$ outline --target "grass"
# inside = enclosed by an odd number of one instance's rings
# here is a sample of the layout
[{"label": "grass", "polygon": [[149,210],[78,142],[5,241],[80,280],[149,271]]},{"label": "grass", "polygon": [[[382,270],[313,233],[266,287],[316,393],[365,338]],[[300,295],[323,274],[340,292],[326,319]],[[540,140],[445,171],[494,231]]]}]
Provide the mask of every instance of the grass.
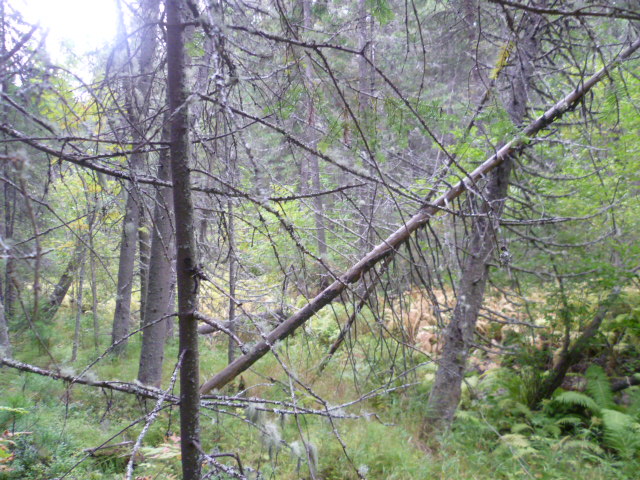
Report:
[{"label": "grass", "polygon": [[[467,397],[451,432],[420,440],[421,416],[428,397],[430,368],[419,369],[415,377],[402,379],[391,386],[414,381],[414,387],[377,396],[349,408],[347,413],[363,415],[360,419],[329,420],[324,417],[268,413],[259,417],[238,407],[203,412],[201,419],[203,448],[240,454],[243,464],[261,472],[262,478],[283,479],[311,478],[310,469],[321,479],[497,479],[636,478],[638,457],[622,460],[606,449],[596,452],[572,438],[529,435],[518,437],[506,429],[517,420],[506,419],[492,395],[480,400]],[[87,458],[86,449],[94,448],[113,437],[112,443],[135,441],[144,422],[131,425],[154,406],[128,395],[76,385],[69,389],[63,382],[4,368],[0,380],[0,420],[0,480],[57,478],[70,471],[66,479],[123,479],[129,446],[114,453]],[[338,354],[319,378],[316,369],[326,348],[321,342],[307,342],[301,334],[279,346],[279,353],[301,381],[311,387],[313,393],[298,388],[293,396],[278,361],[271,355],[262,360],[253,372],[242,375],[245,386],[254,386],[248,395],[292,402],[308,408],[323,409],[315,394],[334,406],[355,399],[391,375],[384,368],[389,355],[373,341],[355,352],[356,362],[350,365],[343,353]],[[146,436],[134,475],[144,478],[180,478],[177,410],[165,409]],[[138,365],[139,339],[133,338],[125,355],[118,358],[106,357],[91,370],[96,378],[135,381]],[[201,369],[205,378],[226,364],[226,345],[219,341],[202,343]],[[51,352],[55,358],[70,359],[71,318],[59,319],[51,337]],[[30,345],[25,334],[16,346],[16,358],[39,365],[50,364],[49,356]],[[88,337],[76,363],[63,366],[78,371],[97,356]],[[178,357],[174,340],[167,345],[166,359]],[[170,377],[174,363],[166,361],[165,378]],[[238,382],[225,389],[226,393],[236,393]],[[2,460],[2,451],[13,455],[12,460]],[[353,373],[361,379],[357,384],[352,381]],[[281,379],[282,383],[271,383],[270,378]]]}]

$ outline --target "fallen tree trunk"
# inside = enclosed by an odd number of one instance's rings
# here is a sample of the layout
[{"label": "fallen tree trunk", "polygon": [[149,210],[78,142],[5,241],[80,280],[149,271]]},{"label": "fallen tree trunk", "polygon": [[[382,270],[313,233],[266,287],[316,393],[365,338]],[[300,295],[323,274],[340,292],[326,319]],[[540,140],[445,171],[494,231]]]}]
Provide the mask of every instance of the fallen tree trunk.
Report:
[{"label": "fallen tree trunk", "polygon": [[414,216],[336,280],[300,310],[272,331],[248,353],[238,358],[202,385],[201,390],[203,394],[212,390],[221,388],[241,373],[249,368],[269,351],[275,343],[289,336],[317,312],[336,298],[351,284],[355,283],[378,262],[395,254],[397,248],[417,230],[427,224],[430,219],[483,177],[507,159],[517,150],[526,146],[533,137],[568,111],[573,109],[584,96],[616,66],[631,56],[640,46],[639,38],[613,61],[595,74],[529,125],[515,138],[507,143],[476,169],[432,203],[423,205]]},{"label": "fallen tree trunk", "polygon": [[640,385],[640,374],[637,373],[632,376],[628,376],[618,380],[614,381],[611,388],[613,392],[618,392],[630,387]]},{"label": "fallen tree trunk", "polygon": [[[343,419],[360,419],[363,415],[345,413],[343,409],[354,404],[351,402],[334,406],[329,409],[315,409],[304,407],[298,404],[284,401],[268,400],[257,397],[211,395],[200,400],[200,406],[211,411],[224,412],[223,408],[227,408],[231,411],[237,408],[245,408],[251,404],[257,410],[280,415],[313,415],[330,418]],[[129,383],[117,381],[103,381],[91,379],[84,376],[78,377],[42,368],[6,357],[0,357],[0,366],[6,366],[24,372],[45,376],[68,383],[69,387],[74,384],[78,384],[110,390],[156,400],[164,397],[164,402],[168,404],[179,405],[179,397],[175,395],[170,395],[158,388],[146,386],[135,383]],[[364,400],[371,397],[371,392],[360,399]],[[394,387],[393,390],[404,387]]]},{"label": "fallen tree trunk", "polygon": [[[78,384],[93,386],[136,395],[145,398],[156,399],[164,393],[159,389],[140,385],[121,382],[99,381],[86,377],[79,377],[45,369],[9,358],[4,358],[0,357],[0,364],[9,367],[22,371],[36,374],[68,382],[71,384],[77,383]],[[177,397],[173,397],[173,401],[177,402]]]}]

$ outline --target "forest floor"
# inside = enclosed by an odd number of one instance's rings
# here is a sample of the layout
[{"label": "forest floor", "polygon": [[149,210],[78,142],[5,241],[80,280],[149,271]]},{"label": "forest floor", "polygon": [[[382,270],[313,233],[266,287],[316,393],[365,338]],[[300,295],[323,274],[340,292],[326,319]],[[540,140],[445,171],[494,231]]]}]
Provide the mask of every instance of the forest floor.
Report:
[{"label": "forest floor", "polygon": [[[359,417],[328,420],[322,415],[285,415],[232,406],[215,411],[204,410],[201,416],[203,448],[208,451],[238,453],[249,478],[279,479],[314,478],[327,480],[350,479],[535,479],[635,479],[640,468],[638,422],[615,433],[621,438],[613,437],[603,414],[570,404],[548,404],[540,412],[527,408],[520,397],[528,379],[482,355],[476,355],[477,368],[467,378],[461,407],[451,431],[421,436],[424,411],[435,368],[433,363],[411,357],[403,358],[410,373],[396,378],[388,372],[390,345],[364,333],[361,341],[370,343],[371,358],[352,349],[353,356],[339,351],[321,375],[316,374],[328,343],[320,334],[317,342],[309,342],[305,335],[298,335],[279,346],[279,355],[289,365],[296,365],[294,374],[308,389],[297,389],[293,396],[289,384],[274,380],[282,369],[273,356],[264,359],[252,371],[225,388],[223,394],[261,397],[321,412],[330,410]],[[73,479],[123,479],[130,452],[155,402],[120,393],[82,385],[68,386],[65,382],[1,367],[0,382],[0,436],[0,480],[68,478]],[[144,437],[143,445],[135,460],[134,479],[180,479],[177,409],[165,408]],[[91,378],[135,383],[140,345],[134,338],[123,357],[102,359],[88,374]],[[226,365],[226,343],[214,336],[202,343],[201,369],[204,379]],[[15,358],[28,363],[52,368],[50,356],[35,348],[28,330],[16,336]],[[71,358],[70,332],[61,325],[71,325],[58,318],[59,327],[49,333],[50,354],[56,359]],[[76,362],[61,366],[61,372],[74,375],[98,355],[87,335]],[[178,357],[174,339],[167,344],[166,359]],[[627,405],[637,396],[636,387],[625,392]],[[170,378],[174,365],[167,361],[165,379]],[[91,319],[86,315],[86,331],[90,331]],[[116,446],[94,450],[103,444]],[[235,465],[234,459],[223,462]]]}]

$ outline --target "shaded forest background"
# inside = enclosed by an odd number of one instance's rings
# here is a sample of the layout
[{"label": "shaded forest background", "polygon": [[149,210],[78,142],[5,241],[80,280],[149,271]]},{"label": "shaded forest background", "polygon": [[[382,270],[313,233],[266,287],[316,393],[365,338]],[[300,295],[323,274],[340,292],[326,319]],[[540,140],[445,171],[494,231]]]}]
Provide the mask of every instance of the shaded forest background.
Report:
[{"label": "shaded forest background", "polygon": [[0,250],[0,478],[314,478],[635,478],[640,464],[640,293],[638,289],[640,212],[640,7],[636,1],[472,0],[243,1],[117,0],[119,30],[110,45],[79,58],[70,47],[60,62],[51,60],[45,30],[26,21],[17,5],[0,1]]}]

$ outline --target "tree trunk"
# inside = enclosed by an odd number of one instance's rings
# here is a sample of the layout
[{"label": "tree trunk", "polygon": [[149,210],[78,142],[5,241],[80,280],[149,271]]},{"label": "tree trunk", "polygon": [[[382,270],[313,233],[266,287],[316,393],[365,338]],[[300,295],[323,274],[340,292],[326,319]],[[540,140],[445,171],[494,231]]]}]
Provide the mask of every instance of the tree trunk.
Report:
[{"label": "tree trunk", "polygon": [[189,162],[190,151],[189,144],[189,129],[185,61],[184,35],[183,26],[186,16],[186,4],[180,0],[166,0],[167,31],[168,92],[171,117],[171,132],[170,151],[176,233],[178,305],[179,319],[179,351],[183,358],[180,368],[180,410],[182,471],[184,480],[199,480],[201,471],[201,460],[199,450],[199,369],[197,321],[194,314],[197,304],[198,286],[200,271],[194,233],[194,211],[192,201]]},{"label": "tree trunk", "polygon": [[[4,182],[3,189],[4,203],[3,228],[2,232],[3,236],[3,242],[11,246],[14,227],[16,203],[16,189],[8,182]],[[15,291],[13,283],[13,278],[15,267],[15,260],[12,256],[10,250],[2,253],[8,255],[5,262],[4,281],[4,289],[0,294],[2,297],[3,307],[3,317],[7,319],[13,319],[13,307],[15,299]],[[0,2],[0,54],[3,58],[7,52],[7,24],[5,16],[5,2]],[[7,71],[5,63],[3,61],[0,65],[0,75],[2,79],[0,85],[2,89],[2,93],[8,93],[10,84],[9,80],[10,76]],[[8,107],[7,103],[3,101],[2,110],[2,120],[7,122],[8,112]],[[10,168],[6,162],[3,171],[5,178],[10,178]],[[6,156],[9,151],[9,143],[4,143],[3,150]]]},{"label": "tree trunk", "polygon": [[[367,148],[362,148],[362,157],[363,166],[371,176],[377,177],[378,173],[374,165],[375,159],[375,149],[376,135],[374,106],[372,100],[374,80],[375,76],[372,65],[368,62],[364,55],[358,58],[359,79],[358,84],[358,108],[360,128],[363,138],[358,139]],[[376,186],[368,183],[363,188],[360,210],[358,214],[361,218],[360,233],[360,249],[363,253],[369,251],[374,244],[374,218],[376,198]],[[374,20],[369,11],[369,6],[367,0],[358,0],[358,21],[359,49],[366,53],[371,62],[375,61],[373,45],[373,32]]]},{"label": "tree trunk", "polygon": [[[306,60],[304,74],[306,78],[307,88],[307,109],[308,121],[306,137],[314,149],[316,147],[317,141],[315,108],[313,94],[314,84],[313,77],[314,77],[310,59]],[[321,259],[325,260],[327,255],[326,232],[324,217],[324,207],[322,195],[316,195],[313,199],[313,205],[316,235],[317,248],[318,254]],[[317,194],[322,190],[319,161],[316,155],[310,155],[308,160],[313,191]],[[303,13],[305,30],[310,32],[313,26],[312,21],[311,0],[303,0]]]},{"label": "tree trunk", "polygon": [[[175,252],[174,234],[170,216],[173,211],[173,198],[170,188],[157,187],[150,255],[148,292],[143,319],[142,343],[139,366],[138,379],[142,384],[160,387],[162,379],[162,368],[164,356],[164,347],[167,334],[167,322],[166,317],[173,308],[172,304],[173,272],[172,265]],[[158,178],[163,181],[171,181],[169,153],[165,150],[160,152],[160,162],[158,170]]]},{"label": "tree trunk", "polygon": [[8,329],[7,319],[5,315],[3,303],[0,300],[0,356],[10,358],[12,354],[12,350],[10,340]]},{"label": "tree trunk", "polygon": [[98,350],[100,346],[100,328],[98,314],[98,305],[96,275],[96,269],[94,252],[93,233],[90,237],[90,250],[89,254],[91,283],[92,303],[93,332],[95,349]]},{"label": "tree trunk", "polygon": [[85,271],[86,262],[84,252],[81,261],[79,276],[77,286],[78,290],[76,298],[76,306],[77,308],[75,321],[74,338],[72,350],[71,362],[76,362],[79,348],[81,331],[81,322],[83,311],[83,295]]},{"label": "tree trunk", "polygon": [[[53,320],[68,291],[72,284],[77,270],[84,254],[84,246],[81,240],[78,239],[71,258],[48,300],[42,309],[40,321],[49,322]],[[35,321],[39,319],[32,319]]]},{"label": "tree trunk", "polygon": [[[144,120],[149,107],[149,97],[151,86],[150,78],[156,47],[155,29],[159,12],[159,0],[143,0],[140,5],[142,21],[139,31],[140,51],[138,66],[136,72],[131,66],[129,78],[125,82],[125,95],[128,119],[130,124],[132,141],[134,148],[143,148],[147,142],[144,136]],[[112,344],[128,336],[130,323],[132,290],[134,279],[134,269],[142,200],[139,187],[134,180],[130,184],[125,209],[118,271],[116,304],[112,330]],[[145,156],[141,153],[132,153],[129,158],[133,178],[143,165]],[[116,354],[121,354],[126,348],[126,340],[119,343],[112,351]],[[124,21],[121,17],[120,35],[126,45],[127,38],[124,28]]]},{"label": "tree trunk", "polygon": [[[437,427],[449,428],[460,400],[462,383],[470,351],[472,347],[479,310],[483,302],[489,267],[496,243],[498,224],[507,195],[512,159],[509,158],[489,174],[482,196],[469,193],[471,213],[475,214],[471,223],[471,237],[468,248],[468,254],[463,262],[457,292],[457,300],[451,320],[444,332],[444,346],[438,364],[435,381],[426,408],[426,433]],[[525,12],[520,37],[513,62],[514,66],[508,70],[508,82],[510,86],[505,107],[513,123],[519,127],[525,119],[528,87],[533,73],[533,62],[538,50],[537,40],[539,16]]]},{"label": "tree trunk", "polygon": [[[14,187],[5,181],[3,190],[4,196],[4,242],[10,245],[13,235],[13,229],[15,217],[16,201],[16,192]],[[14,315],[14,304],[16,295],[13,283],[13,277],[15,273],[15,260],[9,250],[5,265],[4,292],[3,301],[4,299],[5,314],[8,319],[12,319]]]},{"label": "tree trunk", "polygon": [[[176,279],[175,274],[176,270],[175,253],[175,244],[174,246],[174,259],[172,263],[172,269],[173,275],[171,289],[170,288],[169,307],[170,311],[176,311]],[[176,321],[175,316],[171,316],[166,319],[166,335],[165,340],[168,344],[175,336],[175,327]]]},{"label": "tree trunk", "polygon": [[229,199],[227,203],[228,220],[227,222],[228,236],[229,276],[229,306],[228,311],[229,331],[232,335],[228,336],[228,364],[232,363],[235,358],[235,351],[237,347],[236,343],[233,338],[236,332],[235,318],[236,300],[237,265],[235,237],[235,226],[233,206],[233,200]]},{"label": "tree trunk", "polygon": [[151,239],[150,239],[148,222],[145,213],[144,205],[141,205],[140,214],[140,223],[138,231],[139,255],[139,272],[140,294],[140,324],[142,327],[145,323],[144,316],[146,312],[146,304],[148,292],[149,276],[150,252]]},{"label": "tree trunk", "polygon": [[[132,185],[131,190],[128,195],[125,210],[120,249],[117,283],[117,293],[112,330],[112,344],[114,344],[127,336],[129,331],[132,289],[134,278],[134,271],[137,235],[139,220],[139,210],[137,196],[135,192],[136,186]],[[127,340],[118,344],[112,351],[116,354],[122,354],[126,348]]]},{"label": "tree trunk", "polygon": [[[483,197],[490,203],[479,206],[474,213],[478,214],[472,223],[472,237],[469,248],[469,254],[463,263],[460,281],[457,288],[457,301],[452,318],[444,333],[444,347],[438,362],[436,377],[427,405],[427,419],[434,425],[450,425],[460,400],[461,386],[468,357],[473,341],[478,313],[483,301],[488,272],[488,263],[491,259],[494,248],[495,231],[507,193],[512,162],[509,158],[491,173]],[[482,199],[473,199],[474,204],[482,203]]]}]

